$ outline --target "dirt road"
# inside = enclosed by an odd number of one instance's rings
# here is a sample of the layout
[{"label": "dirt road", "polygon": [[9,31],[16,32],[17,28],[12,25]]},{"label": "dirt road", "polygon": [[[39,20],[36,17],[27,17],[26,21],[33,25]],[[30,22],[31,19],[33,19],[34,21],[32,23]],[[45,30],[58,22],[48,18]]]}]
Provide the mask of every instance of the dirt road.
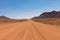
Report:
[{"label": "dirt road", "polygon": [[45,24],[40,23],[29,20],[30,21],[23,22],[9,23],[4,24],[0,24],[0,40],[60,40],[60,27],[55,25],[51,25]]}]

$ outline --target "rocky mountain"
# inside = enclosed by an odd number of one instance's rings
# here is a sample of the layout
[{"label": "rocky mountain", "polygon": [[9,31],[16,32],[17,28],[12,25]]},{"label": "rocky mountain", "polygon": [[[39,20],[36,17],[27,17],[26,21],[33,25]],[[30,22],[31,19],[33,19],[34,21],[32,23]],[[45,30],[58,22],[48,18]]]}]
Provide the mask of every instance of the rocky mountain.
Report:
[{"label": "rocky mountain", "polygon": [[51,12],[45,12],[41,14],[41,15],[37,17],[33,17],[32,19],[36,19],[45,18],[60,18],[60,11],[53,11]]}]

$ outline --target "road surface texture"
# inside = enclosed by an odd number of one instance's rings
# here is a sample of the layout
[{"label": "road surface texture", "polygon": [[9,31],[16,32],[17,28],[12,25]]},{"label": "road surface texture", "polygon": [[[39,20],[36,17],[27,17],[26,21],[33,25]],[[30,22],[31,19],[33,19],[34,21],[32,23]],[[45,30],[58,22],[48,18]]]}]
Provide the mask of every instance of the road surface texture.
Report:
[{"label": "road surface texture", "polygon": [[30,21],[23,22],[9,23],[4,24],[0,24],[0,40],[60,40],[60,27],[55,25],[51,25],[39,23],[34,21],[28,20]]}]

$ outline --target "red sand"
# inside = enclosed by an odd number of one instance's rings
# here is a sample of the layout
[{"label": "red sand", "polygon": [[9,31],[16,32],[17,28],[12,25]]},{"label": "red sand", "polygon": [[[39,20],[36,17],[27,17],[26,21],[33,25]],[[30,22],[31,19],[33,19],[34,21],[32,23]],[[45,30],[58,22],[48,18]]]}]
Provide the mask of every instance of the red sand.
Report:
[{"label": "red sand", "polygon": [[4,24],[0,24],[0,40],[60,40],[60,27],[55,25],[51,25],[45,24],[40,23],[29,20],[30,21],[23,22],[9,23]]}]

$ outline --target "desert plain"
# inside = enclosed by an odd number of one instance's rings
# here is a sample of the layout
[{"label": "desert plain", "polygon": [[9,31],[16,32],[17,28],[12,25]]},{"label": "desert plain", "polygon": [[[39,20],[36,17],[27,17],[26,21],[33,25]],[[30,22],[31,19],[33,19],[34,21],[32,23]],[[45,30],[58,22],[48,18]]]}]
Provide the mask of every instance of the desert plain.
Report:
[{"label": "desert plain", "polygon": [[0,23],[0,40],[60,40],[60,26],[56,25],[52,25],[40,23],[35,21],[29,20],[27,21],[21,22],[17,22],[9,23],[11,22],[5,23]]}]

